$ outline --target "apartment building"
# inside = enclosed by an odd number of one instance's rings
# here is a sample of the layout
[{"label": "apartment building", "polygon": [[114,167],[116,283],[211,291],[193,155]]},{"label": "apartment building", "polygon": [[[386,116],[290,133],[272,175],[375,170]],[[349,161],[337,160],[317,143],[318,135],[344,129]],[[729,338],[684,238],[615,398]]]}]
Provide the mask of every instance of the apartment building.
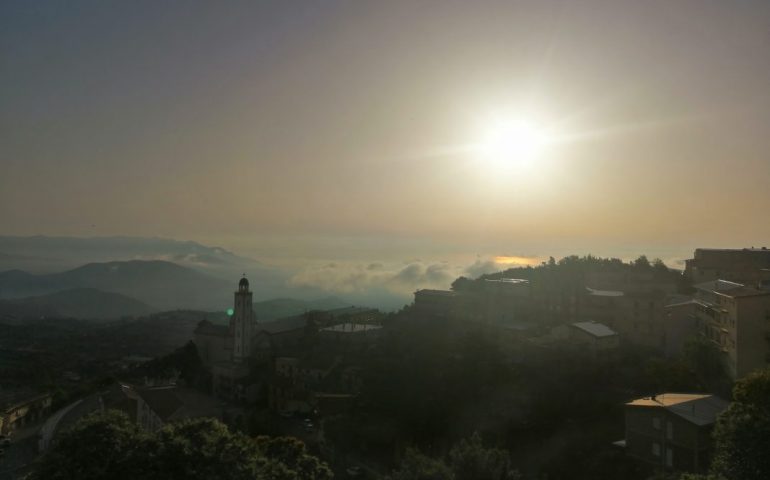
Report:
[{"label": "apartment building", "polygon": [[700,248],[695,250],[693,259],[686,260],[685,272],[695,284],[720,279],[749,284],[755,284],[770,281],[770,251],[766,247],[752,248],[738,249],[722,249]]},{"label": "apartment building", "polygon": [[696,326],[704,336],[714,342],[724,354],[725,365],[730,376],[734,379],[740,378],[756,369],[766,367],[770,361],[770,290],[756,288],[725,280],[716,280],[696,285],[695,300],[696,304],[694,313]]},{"label": "apartment building", "polygon": [[650,397],[639,398],[625,404],[625,441],[618,442],[625,447],[627,454],[649,464],[668,470],[699,472],[706,471],[710,463],[713,445],[711,434],[717,416],[728,406],[728,402],[714,395],[685,393],[666,393]]}]

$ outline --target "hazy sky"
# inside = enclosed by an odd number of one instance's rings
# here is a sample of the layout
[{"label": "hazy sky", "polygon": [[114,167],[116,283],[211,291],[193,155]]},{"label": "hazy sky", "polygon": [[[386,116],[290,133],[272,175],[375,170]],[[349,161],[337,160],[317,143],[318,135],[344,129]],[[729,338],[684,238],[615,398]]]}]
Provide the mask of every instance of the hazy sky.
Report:
[{"label": "hazy sky", "polygon": [[[449,259],[572,252],[621,255],[647,251],[691,251],[695,246],[742,246],[770,244],[770,1],[435,1],[196,2],[192,1],[22,1],[0,3],[0,234],[157,235],[221,245],[268,261]],[[458,147],[479,141],[490,116],[532,119],[560,136],[528,168],[502,168]]]}]

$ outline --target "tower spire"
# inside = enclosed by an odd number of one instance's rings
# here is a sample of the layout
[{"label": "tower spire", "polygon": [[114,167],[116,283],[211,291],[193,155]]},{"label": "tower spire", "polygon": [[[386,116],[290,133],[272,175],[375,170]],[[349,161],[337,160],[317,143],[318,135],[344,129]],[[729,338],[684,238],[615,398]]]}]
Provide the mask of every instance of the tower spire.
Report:
[{"label": "tower spire", "polygon": [[252,306],[252,292],[249,291],[249,283],[245,275],[239,281],[238,288],[234,296],[234,312],[232,318],[233,342],[233,361],[240,362],[247,358],[251,355],[251,343],[255,319]]}]

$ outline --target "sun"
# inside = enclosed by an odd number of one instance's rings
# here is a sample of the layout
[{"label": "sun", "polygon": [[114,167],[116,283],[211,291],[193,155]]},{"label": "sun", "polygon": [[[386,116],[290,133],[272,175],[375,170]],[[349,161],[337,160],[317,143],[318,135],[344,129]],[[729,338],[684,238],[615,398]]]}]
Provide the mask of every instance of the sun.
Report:
[{"label": "sun", "polygon": [[528,166],[541,154],[548,142],[548,136],[544,128],[531,120],[521,119],[513,119],[511,120],[497,120],[488,126],[478,145],[478,153],[483,160],[498,168],[510,168]]}]

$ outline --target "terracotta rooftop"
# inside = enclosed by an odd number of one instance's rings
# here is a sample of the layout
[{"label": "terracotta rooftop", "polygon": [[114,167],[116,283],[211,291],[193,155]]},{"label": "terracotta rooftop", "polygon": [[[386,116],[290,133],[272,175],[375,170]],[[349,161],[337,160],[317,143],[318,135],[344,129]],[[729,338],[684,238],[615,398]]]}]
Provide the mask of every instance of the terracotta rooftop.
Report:
[{"label": "terracotta rooftop", "polygon": [[627,406],[661,408],[665,409],[696,425],[706,425],[714,423],[718,414],[728,407],[728,402],[714,395],[708,394],[676,393],[666,393],[655,396],[639,398],[630,402],[626,403]]}]

